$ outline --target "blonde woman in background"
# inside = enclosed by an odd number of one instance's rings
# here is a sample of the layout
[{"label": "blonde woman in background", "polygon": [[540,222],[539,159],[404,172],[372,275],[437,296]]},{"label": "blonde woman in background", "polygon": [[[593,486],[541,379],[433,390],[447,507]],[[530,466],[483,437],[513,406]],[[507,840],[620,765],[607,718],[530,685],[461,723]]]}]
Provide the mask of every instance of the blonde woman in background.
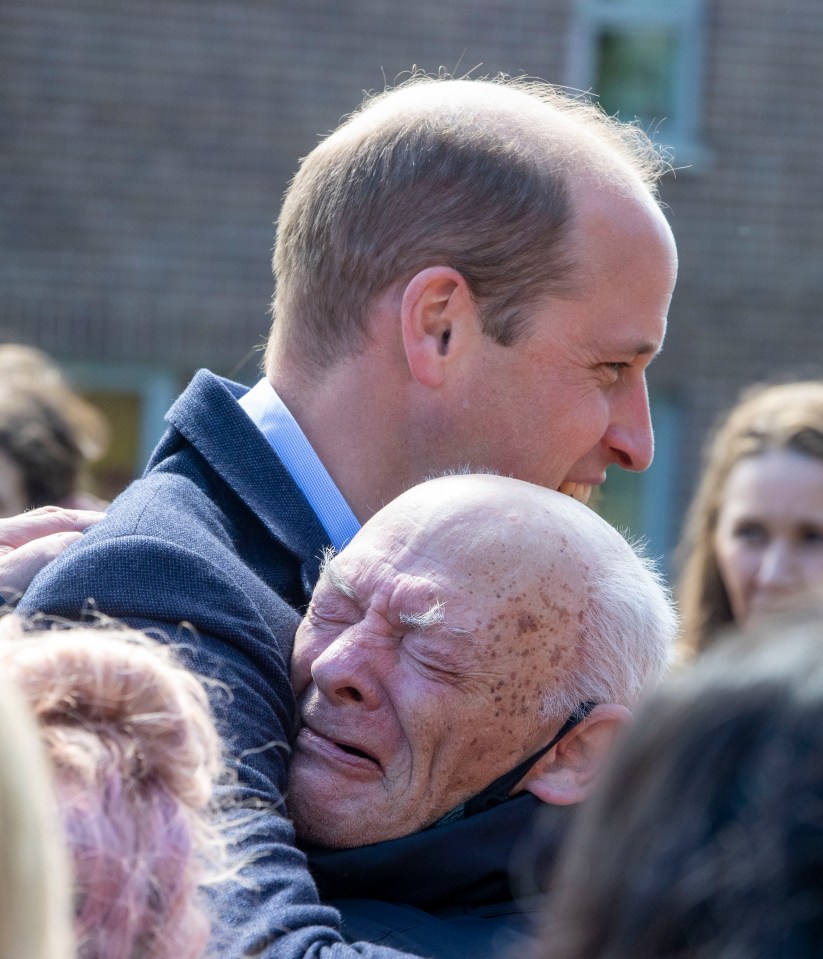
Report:
[{"label": "blonde woman in background", "polygon": [[823,585],[823,381],[800,381],[781,385],[759,386],[748,390],[723,421],[706,450],[703,474],[687,518],[681,550],[680,600],[685,648],[698,653],[714,643],[720,629],[784,610]]}]

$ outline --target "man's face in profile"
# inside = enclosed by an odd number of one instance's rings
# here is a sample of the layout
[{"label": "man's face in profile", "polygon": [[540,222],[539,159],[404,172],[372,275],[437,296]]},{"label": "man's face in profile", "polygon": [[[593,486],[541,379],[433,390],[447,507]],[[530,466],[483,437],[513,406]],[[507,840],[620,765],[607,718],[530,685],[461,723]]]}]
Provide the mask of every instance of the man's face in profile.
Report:
[{"label": "man's face in profile", "polygon": [[296,742],[290,777],[289,806],[301,838],[331,848],[363,845],[411,833],[430,824],[536,750],[549,738],[539,708],[552,673],[568,659],[582,601],[573,563],[543,570],[540,589],[552,588],[557,603],[533,602],[529,585],[516,581],[523,569],[503,544],[491,550],[466,517],[424,529],[395,509],[389,520],[373,519],[341,554],[326,565],[295,641],[292,673],[303,725]]},{"label": "man's face in profile", "polygon": [[507,348],[485,337],[482,354],[468,371],[460,420],[467,461],[481,463],[497,472],[570,494],[586,503],[592,487],[604,483],[607,468],[613,465],[636,471],[646,470],[653,456],[653,440],[646,382],[646,369],[662,346],[666,328],[666,318],[676,274],[676,252],[668,225],[654,202],[640,190],[632,200],[611,191],[589,190],[579,202],[574,237],[578,264],[576,286],[570,296],[548,295],[529,306],[530,332],[523,340]]}]

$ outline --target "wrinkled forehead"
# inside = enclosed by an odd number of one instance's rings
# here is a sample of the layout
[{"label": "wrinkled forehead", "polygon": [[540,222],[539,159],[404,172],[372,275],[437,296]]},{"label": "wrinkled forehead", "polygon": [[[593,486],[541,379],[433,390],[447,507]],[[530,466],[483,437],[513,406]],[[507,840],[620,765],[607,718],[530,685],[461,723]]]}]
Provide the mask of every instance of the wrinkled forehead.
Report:
[{"label": "wrinkled forehead", "polygon": [[485,512],[461,507],[425,510],[416,505],[415,510],[387,509],[370,520],[330,567],[330,572],[341,575],[361,593],[381,589],[387,580],[401,581],[422,589],[425,583],[443,601],[459,597],[473,611],[478,622],[515,616],[547,628],[552,617],[564,623],[579,619],[584,603],[590,567],[575,531],[531,522],[528,512],[489,508]]},{"label": "wrinkled forehead", "polygon": [[424,514],[418,509],[412,513],[396,508],[386,508],[371,519],[340,554],[327,567],[327,573],[344,576],[372,587],[380,585],[380,581],[388,577],[414,577],[427,576],[441,580],[444,573],[465,574],[470,567],[476,539],[465,523],[457,522],[451,524]]}]

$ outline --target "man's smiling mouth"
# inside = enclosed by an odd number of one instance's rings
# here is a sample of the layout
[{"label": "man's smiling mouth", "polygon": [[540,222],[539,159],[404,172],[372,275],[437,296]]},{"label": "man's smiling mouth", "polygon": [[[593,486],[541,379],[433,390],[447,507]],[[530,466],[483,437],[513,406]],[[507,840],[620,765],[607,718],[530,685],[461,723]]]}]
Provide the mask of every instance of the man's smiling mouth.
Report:
[{"label": "man's smiling mouth", "polygon": [[559,492],[569,496],[586,505],[590,498],[592,492],[592,488],[591,484],[587,484],[565,481],[559,486]]}]

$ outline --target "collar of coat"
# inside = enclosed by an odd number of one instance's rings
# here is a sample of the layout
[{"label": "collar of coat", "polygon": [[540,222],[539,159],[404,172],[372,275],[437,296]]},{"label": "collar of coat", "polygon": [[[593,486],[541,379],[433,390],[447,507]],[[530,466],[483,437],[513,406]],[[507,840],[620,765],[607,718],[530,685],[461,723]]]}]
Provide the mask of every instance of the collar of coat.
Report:
[{"label": "collar of coat", "polygon": [[510,900],[519,894],[530,894],[539,888],[559,845],[561,835],[565,832],[573,807],[546,806],[529,793],[522,793],[499,805],[469,817],[443,823],[408,836],[356,848],[339,850],[304,846],[322,900],[355,897],[402,903],[430,911],[449,906],[478,906]]}]

